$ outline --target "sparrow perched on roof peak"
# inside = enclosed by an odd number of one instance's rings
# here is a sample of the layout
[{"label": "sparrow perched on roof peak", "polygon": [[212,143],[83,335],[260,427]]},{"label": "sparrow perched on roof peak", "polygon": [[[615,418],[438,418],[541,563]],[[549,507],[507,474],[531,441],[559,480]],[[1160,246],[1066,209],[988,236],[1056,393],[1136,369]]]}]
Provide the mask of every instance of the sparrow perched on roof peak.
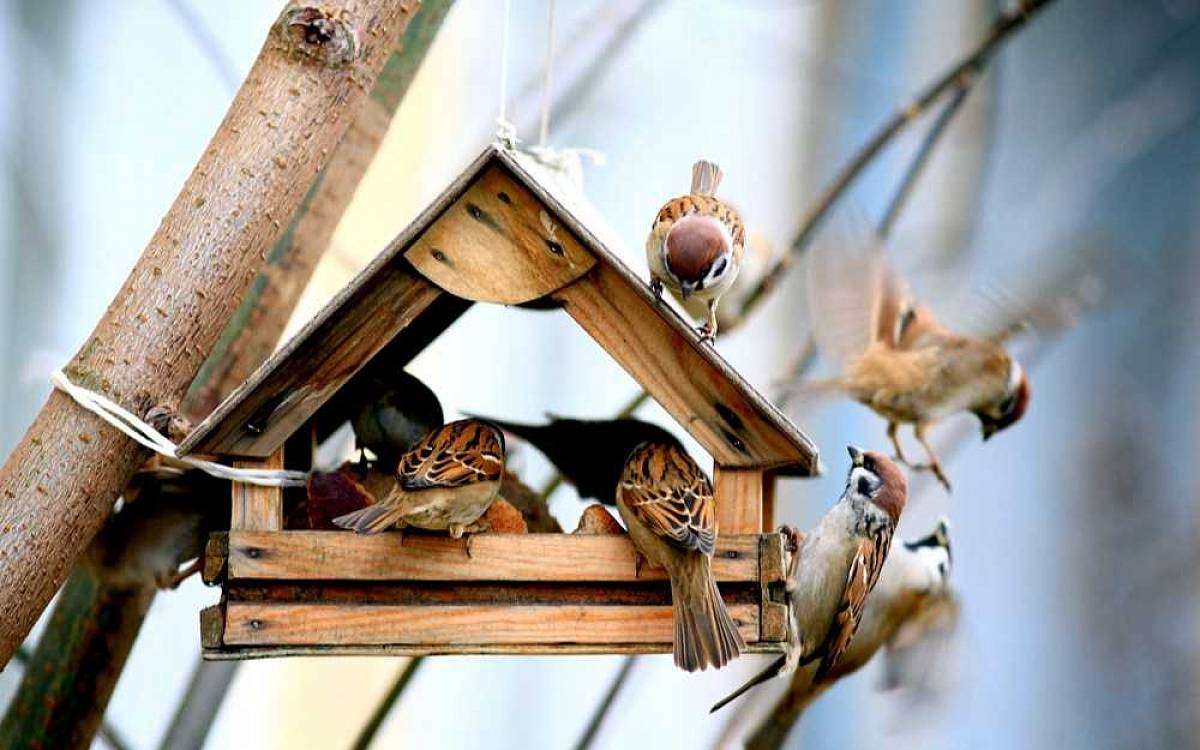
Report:
[{"label": "sparrow perched on roof peak", "polygon": [[647,561],[665,568],[670,578],[674,625],[673,653],[676,666],[690,672],[711,667],[719,669],[742,653],[746,645],[724,604],[711,570],[711,562],[718,531],[712,484],[702,470],[678,444],[649,442],[639,446],[628,456],[617,492],[617,507],[637,550]]},{"label": "sparrow perched on roof peak", "polygon": [[[1003,348],[1011,326],[990,335],[972,336],[955,333],[939,323],[927,307],[913,300],[901,278],[885,264],[878,238],[856,240],[836,254],[824,251],[814,252],[809,267],[809,296],[818,351],[844,368],[840,376],[814,384],[843,392],[888,419],[888,432],[897,460],[915,469],[931,469],[948,491],[951,485],[926,437],[927,428],[936,421],[964,410],[979,418],[984,441],[1018,421],[1027,411],[1031,390],[1025,369]],[[927,453],[927,464],[909,464],[896,435],[900,423],[913,424],[915,436]]]},{"label": "sparrow perched on roof peak", "polygon": [[336,525],[364,534],[377,533],[395,525],[449,531],[452,538],[459,538],[465,533],[481,530],[479,521],[498,494],[503,479],[505,458],[503,433],[496,427],[480,420],[468,419],[452,422],[428,434],[401,458],[392,490],[376,504],[333,519]]},{"label": "sparrow perched on roof peak", "polygon": [[610,505],[615,503],[616,491],[628,456],[638,445],[647,442],[681,445],[671,433],[658,425],[633,418],[590,420],[569,418],[547,415],[549,422],[543,425],[528,424],[485,418],[492,423],[536,446],[575,489],[581,499],[591,498]]},{"label": "sparrow perched on roof peak", "polygon": [[716,164],[703,160],[694,163],[690,193],[668,201],[657,213],[646,243],[647,262],[650,270],[652,287],[657,297],[665,286],[683,301],[694,297],[706,301],[708,308],[708,320],[699,330],[702,339],[712,341],[717,331],[716,307],[721,296],[734,282],[738,274],[744,249],[744,226],[738,211],[714,196],[723,173]]},{"label": "sparrow perched on roof peak", "polygon": [[845,488],[838,502],[804,538],[791,562],[793,573],[788,581],[789,615],[789,645],[785,654],[712,708],[714,712],[753,687],[780,674],[793,672],[797,667],[818,662],[812,681],[821,683],[849,646],[889,553],[893,534],[907,500],[907,481],[898,466],[883,454],[848,447],[852,462]]}]

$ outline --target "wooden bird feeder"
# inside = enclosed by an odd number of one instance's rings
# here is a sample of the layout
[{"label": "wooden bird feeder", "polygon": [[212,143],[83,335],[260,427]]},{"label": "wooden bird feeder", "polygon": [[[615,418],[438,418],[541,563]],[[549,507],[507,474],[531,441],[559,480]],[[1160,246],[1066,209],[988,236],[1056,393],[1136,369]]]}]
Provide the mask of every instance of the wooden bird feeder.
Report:
[{"label": "wooden bird feeder", "polygon": [[[523,155],[491,146],[347,287],[182,442],[181,453],[216,456],[240,466],[307,468],[313,451],[309,424],[335,392],[365,382],[375,367],[402,368],[475,302],[562,308],[713,457],[720,535],[713,566],[722,594],[752,651],[780,651],[786,636],[783,596],[785,553],[781,534],[770,533],[775,476],[816,474],[817,454],[812,443],[752,387],[618,259],[580,195]],[[206,581],[223,585],[222,601],[200,614],[205,657],[218,659],[307,654],[654,653],[671,651],[672,619],[669,588],[662,571],[645,568],[635,577],[634,549],[625,535],[476,534],[468,557],[464,540],[430,536],[285,529],[285,505],[294,491],[234,484],[231,530],[211,540],[204,564]]]}]

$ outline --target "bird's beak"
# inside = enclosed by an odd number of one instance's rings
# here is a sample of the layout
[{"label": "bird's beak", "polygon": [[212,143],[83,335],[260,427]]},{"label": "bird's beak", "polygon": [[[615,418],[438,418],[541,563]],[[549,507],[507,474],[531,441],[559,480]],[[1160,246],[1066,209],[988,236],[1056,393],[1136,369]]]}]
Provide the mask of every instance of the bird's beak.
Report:
[{"label": "bird's beak", "polygon": [[681,284],[681,295],[683,299],[687,299],[691,293],[695,290],[695,285],[689,282],[685,282]]},{"label": "bird's beak", "polygon": [[850,444],[847,449],[852,460],[852,466],[859,467],[863,466],[864,453],[858,448]]}]

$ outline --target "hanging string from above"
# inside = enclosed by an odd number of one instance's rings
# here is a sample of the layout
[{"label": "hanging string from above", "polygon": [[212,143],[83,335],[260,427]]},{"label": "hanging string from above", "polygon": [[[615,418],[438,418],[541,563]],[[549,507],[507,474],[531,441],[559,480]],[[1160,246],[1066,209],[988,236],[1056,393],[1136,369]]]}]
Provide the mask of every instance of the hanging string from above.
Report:
[{"label": "hanging string from above", "polygon": [[536,146],[519,149],[516,125],[507,118],[507,85],[511,36],[511,0],[505,0],[502,34],[500,100],[496,139],[504,147],[514,151],[519,150],[531,156],[539,164],[563,178],[577,189],[582,190],[583,172],[583,159],[587,159],[595,165],[603,165],[606,161],[606,155],[599,150],[583,147],[567,147],[555,148],[547,145],[551,121],[555,32],[556,20],[556,0],[547,0],[547,39],[542,82],[541,105],[538,142]]}]

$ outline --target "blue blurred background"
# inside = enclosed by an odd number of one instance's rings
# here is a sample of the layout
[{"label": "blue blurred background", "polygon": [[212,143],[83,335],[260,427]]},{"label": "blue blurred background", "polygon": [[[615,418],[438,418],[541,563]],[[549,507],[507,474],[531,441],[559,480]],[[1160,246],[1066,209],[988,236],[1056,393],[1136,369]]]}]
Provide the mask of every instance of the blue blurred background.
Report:
[{"label": "blue blurred background", "polygon": [[[920,536],[942,512],[954,521],[955,583],[964,609],[954,659],[933,695],[920,700],[878,691],[878,664],[845,679],[816,704],[790,738],[791,747],[1179,747],[1196,745],[1200,635],[1197,581],[1200,415],[1200,6],[1198,0],[1057,0],[1003,48],[956,118],[896,227],[889,252],[937,310],[969,289],[994,284],[1031,295],[1050,276],[1102,278],[1104,299],[1070,331],[1022,345],[1034,359],[1032,409],[1024,422],[983,447],[972,434],[950,463],[954,496],[919,478],[900,534]],[[224,0],[1,0],[0,28],[0,456],[14,447],[49,391],[45,374],[72,354],[113,296],[210,138],[279,9],[279,3]],[[683,191],[694,158],[712,158],[726,169],[723,193],[739,203],[751,229],[782,252],[822,188],[883,120],[981,40],[1003,3],[980,0],[707,0],[646,3],[629,35],[551,128],[551,144],[598,148],[609,162],[586,170],[585,191],[629,247],[628,264],[644,273],[641,247],[648,222],[664,198]],[[497,0],[458,0],[295,316],[293,331],[393,237],[486,143],[497,110],[503,4]],[[618,658],[462,658],[428,661],[384,727],[378,747],[560,747],[574,742],[622,661]],[[414,364],[450,409],[534,420],[546,411],[604,417],[635,393],[634,383],[564,317],[477,307]],[[207,747],[338,747],[347,745],[403,663],[385,658],[259,661],[242,665]],[[107,715],[136,748],[157,747],[199,652],[197,611],[218,597],[195,579],[156,600]],[[662,656],[641,659],[598,739],[598,747],[700,747],[713,743],[723,726],[707,706],[760,665],[753,656],[718,674],[682,675]],[[884,447],[883,423],[857,405],[832,402],[797,404],[790,415],[823,448],[826,476],[781,484],[779,521],[811,525],[840,492],[846,442]],[[766,392],[785,370],[809,330],[801,274],[794,272],[750,323],[720,343],[720,351]],[[547,30],[545,0],[514,0],[509,90],[537,85]],[[847,202],[877,220],[920,140],[919,127],[898,140],[860,179]],[[641,3],[564,0],[557,3],[557,55],[569,59],[573,41]],[[540,457],[527,450],[514,460],[534,487],[550,474]],[[569,528],[582,508],[568,487],[554,497],[552,509]],[[0,673],[0,706],[16,687],[19,669]],[[934,432],[944,446],[962,425],[951,421]],[[493,373],[462,365],[467,350]],[[664,413],[648,406],[642,416],[671,425]],[[536,111],[509,113],[531,123]]]}]

